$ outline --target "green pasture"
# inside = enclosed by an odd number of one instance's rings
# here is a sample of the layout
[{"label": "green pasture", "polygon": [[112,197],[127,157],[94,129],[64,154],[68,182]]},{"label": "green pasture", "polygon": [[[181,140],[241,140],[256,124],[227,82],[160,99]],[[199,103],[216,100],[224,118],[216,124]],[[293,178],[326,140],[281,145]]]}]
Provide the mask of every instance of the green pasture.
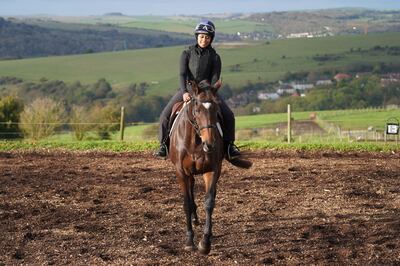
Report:
[{"label": "green pasture", "polygon": [[[319,120],[337,125],[344,129],[357,130],[364,130],[371,126],[378,129],[384,129],[388,119],[394,117],[400,120],[400,109],[360,109],[358,110],[338,110],[316,111],[294,112],[292,114],[293,120],[309,120],[311,114],[316,114]],[[236,129],[268,128],[278,123],[283,123],[287,122],[287,113],[277,113],[275,114],[267,114],[244,116],[240,116],[236,117]]]},{"label": "green pasture", "polygon": [[[216,43],[215,46],[223,61],[222,77],[224,82],[234,87],[250,82],[267,81],[275,81],[282,77],[286,72],[308,71],[368,62],[375,63],[383,62],[387,64],[400,62],[400,55],[388,55],[383,52],[361,54],[357,53],[349,53],[350,49],[370,49],[378,45],[383,46],[400,46],[400,33],[387,33],[381,34],[330,37],[309,39],[289,39],[266,42],[259,42],[240,46]],[[150,86],[148,94],[172,94],[178,85],[178,63],[183,46],[176,47],[156,48],[92,54],[35,58],[29,59],[0,61],[0,76],[10,76],[19,77],[29,81],[38,81],[43,77],[49,80],[62,80],[68,82],[80,81],[85,84],[94,82],[101,78],[106,78],[116,89],[123,84],[147,82]],[[325,62],[317,62],[311,58],[317,54],[336,54],[341,56],[338,60]],[[239,71],[232,72],[232,66],[239,66]]]},{"label": "green pasture", "polygon": [[[198,19],[182,18],[178,19],[165,17],[166,18],[153,20],[147,19],[143,19],[137,18],[132,21],[125,23],[118,23],[119,26],[127,27],[131,27],[155,30],[161,30],[171,32],[185,33],[189,34],[193,34],[194,28],[198,22]],[[217,29],[218,33],[231,34],[236,34],[239,32],[245,33],[257,31],[271,31],[271,27],[265,24],[260,24],[256,22],[252,21],[240,20],[232,20],[218,19],[213,21],[218,25]]]},{"label": "green pasture", "polygon": [[[122,27],[144,29],[179,33],[192,34],[195,26],[200,20],[200,18],[183,16],[95,16],[91,17],[55,17],[52,19],[67,23],[92,24],[94,25],[99,24],[110,24]],[[218,33],[231,34],[236,34],[237,32],[241,32],[268,31],[272,30],[271,26],[264,23],[263,24],[248,20],[243,19],[237,20],[227,19],[223,18],[219,19],[213,19],[213,20],[217,26]]]},{"label": "green pasture", "polygon": [[[236,129],[240,130],[241,129],[265,128],[271,127],[278,123],[283,123],[287,122],[287,113],[276,113],[272,114],[262,114],[258,115],[240,116],[236,117],[235,121],[236,123]],[[305,120],[309,119],[310,112],[296,112],[291,114],[294,120]]]},{"label": "green pasture", "polygon": [[391,118],[395,118],[400,121],[400,109],[394,109],[390,110],[382,109],[361,109],[359,110],[349,110],[327,111],[320,111],[316,112],[318,116],[322,121],[331,123],[341,127],[342,129],[351,130],[355,130],[360,129],[365,130],[372,126],[375,129],[384,130],[387,122]]}]

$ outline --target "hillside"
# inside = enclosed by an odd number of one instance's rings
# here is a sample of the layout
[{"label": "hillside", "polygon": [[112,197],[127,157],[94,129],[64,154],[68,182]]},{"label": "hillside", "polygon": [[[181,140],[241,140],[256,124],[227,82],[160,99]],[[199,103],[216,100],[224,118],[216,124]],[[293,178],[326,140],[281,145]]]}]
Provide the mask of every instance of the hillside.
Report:
[{"label": "hillside", "polygon": [[347,8],[345,9],[331,9],[312,11],[282,12],[276,12],[252,14],[245,18],[248,20],[259,24],[257,25],[268,25],[274,30],[270,33],[283,37],[289,37],[299,33],[307,33],[311,36],[319,35],[322,36],[350,34],[358,34],[384,32],[396,32],[400,31],[400,10],[390,10],[384,11],[363,9]]},{"label": "hillside", "polygon": [[[101,16],[77,17],[23,17],[0,19],[0,59],[36,57],[42,56],[78,54],[143,48],[160,47],[182,44],[186,44],[191,41],[194,26],[203,17],[185,16],[127,16],[120,13],[112,13]],[[276,12],[249,14],[213,14],[207,15],[217,24],[217,33],[216,42],[271,40],[273,39],[363,34],[367,33],[400,32],[400,11],[396,10],[383,11],[362,9],[347,8],[345,9],[335,9],[304,11]]]},{"label": "hillside", "polygon": [[45,27],[32,24],[27,24],[12,20],[6,20],[0,17],[0,59],[5,59],[37,57],[56,55],[63,55],[93,53],[107,51],[111,51],[168,46],[188,43],[190,38],[181,34],[168,34],[164,32],[149,30],[137,30],[133,29],[127,30],[121,30],[115,27],[80,25],[56,23],[47,23]]},{"label": "hillside", "polygon": [[[363,35],[339,36],[320,38],[287,39],[264,42],[216,44],[216,48],[223,60],[222,77],[224,85],[220,92],[230,105],[235,108],[236,114],[283,112],[290,101],[297,110],[317,110],[374,107],[400,103],[400,94],[397,87],[386,87],[383,94],[378,75],[393,72],[400,72],[400,33],[384,33]],[[169,97],[176,91],[178,84],[178,62],[183,46],[168,47],[68,56],[61,56],[15,60],[0,61],[0,97],[4,95],[18,95],[27,103],[38,97],[50,96],[58,100],[63,99],[70,105],[74,104],[89,107],[97,104],[112,103],[118,106],[124,105],[128,114],[127,121],[155,121]],[[352,82],[314,89],[306,97],[289,97],[289,91],[277,101],[257,101],[258,92],[278,92],[279,80],[301,82],[305,80],[332,79],[337,72],[346,72],[354,76],[360,72],[371,72],[363,80],[355,78]]]},{"label": "hillside", "polygon": [[[306,39],[290,39],[261,42],[238,45],[216,44],[216,48],[223,60],[222,78],[224,83],[234,87],[244,86],[249,82],[271,82],[279,80],[288,72],[309,71],[339,68],[351,65],[376,64],[392,64],[400,62],[400,54],[392,53],[385,49],[373,50],[376,46],[392,48],[400,47],[400,33],[387,33],[383,34],[377,34],[346,36]],[[145,82],[149,85],[148,94],[165,95],[177,89],[178,79],[178,62],[183,46],[170,47],[80,55],[0,61],[1,76],[9,76],[21,78],[27,81],[38,81],[42,78],[49,80],[62,80],[66,82],[72,82],[79,81],[85,84],[95,82],[101,78],[105,78],[112,84],[114,88],[131,83],[140,83]]]},{"label": "hillside", "polygon": [[[214,21],[217,27],[218,35],[219,40],[225,40],[227,36],[238,39],[245,40],[253,40],[285,38],[291,34],[302,33],[307,33],[315,35],[326,35],[359,34],[367,31],[371,33],[375,32],[398,32],[400,28],[400,10],[377,10],[349,8],[343,8],[341,9],[332,9],[301,11],[273,12],[248,14],[244,13],[234,14],[209,14],[208,17]],[[112,14],[105,16],[83,17],[51,17],[50,19],[68,24],[69,23],[82,23],[96,25],[112,25],[127,28],[139,28],[191,34],[194,26],[203,17],[185,16],[127,16]],[[33,19],[27,23],[35,23]]]}]

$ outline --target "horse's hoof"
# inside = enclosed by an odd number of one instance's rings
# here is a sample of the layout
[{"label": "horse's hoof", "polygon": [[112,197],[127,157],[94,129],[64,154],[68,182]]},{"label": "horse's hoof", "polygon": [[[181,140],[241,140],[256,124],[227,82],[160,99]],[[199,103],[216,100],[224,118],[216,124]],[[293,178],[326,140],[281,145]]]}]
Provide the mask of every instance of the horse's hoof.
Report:
[{"label": "horse's hoof", "polygon": [[188,245],[184,247],[184,250],[187,251],[195,251],[197,249],[195,245]]},{"label": "horse's hoof", "polygon": [[211,245],[204,245],[202,240],[201,242],[200,240],[199,244],[198,249],[200,253],[204,255],[208,255],[209,254],[211,249]]}]

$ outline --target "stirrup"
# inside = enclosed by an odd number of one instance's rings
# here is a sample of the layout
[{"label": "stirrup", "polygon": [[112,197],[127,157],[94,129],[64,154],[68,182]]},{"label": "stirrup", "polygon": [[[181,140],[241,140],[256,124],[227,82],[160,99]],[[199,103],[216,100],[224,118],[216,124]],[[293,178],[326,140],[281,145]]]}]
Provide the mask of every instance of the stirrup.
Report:
[{"label": "stirrup", "polygon": [[[227,147],[227,154],[228,160],[232,160],[237,158],[241,156],[240,152],[236,145],[232,143],[229,143]],[[237,153],[236,154],[232,154],[230,153],[231,149],[233,153]]]},{"label": "stirrup", "polygon": [[[154,155],[163,159],[166,159],[167,158],[169,153],[167,145],[163,143],[162,145],[161,143],[159,150],[154,153]],[[165,152],[165,154],[162,154],[160,153]]]}]

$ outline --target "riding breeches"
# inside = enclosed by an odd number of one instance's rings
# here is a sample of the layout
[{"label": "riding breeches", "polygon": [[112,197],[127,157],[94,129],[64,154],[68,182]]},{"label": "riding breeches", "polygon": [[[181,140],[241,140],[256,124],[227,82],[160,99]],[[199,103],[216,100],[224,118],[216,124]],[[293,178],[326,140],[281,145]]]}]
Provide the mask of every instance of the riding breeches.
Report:
[{"label": "riding breeches", "polygon": [[[183,94],[180,89],[170,100],[165,107],[160,116],[159,124],[159,139],[160,143],[164,143],[167,141],[169,133],[169,122],[174,104],[179,102],[183,100]],[[224,137],[223,138],[225,142],[234,142],[235,138],[235,121],[234,114],[224,100],[217,94],[220,103],[219,105],[223,118],[223,133]]]}]

